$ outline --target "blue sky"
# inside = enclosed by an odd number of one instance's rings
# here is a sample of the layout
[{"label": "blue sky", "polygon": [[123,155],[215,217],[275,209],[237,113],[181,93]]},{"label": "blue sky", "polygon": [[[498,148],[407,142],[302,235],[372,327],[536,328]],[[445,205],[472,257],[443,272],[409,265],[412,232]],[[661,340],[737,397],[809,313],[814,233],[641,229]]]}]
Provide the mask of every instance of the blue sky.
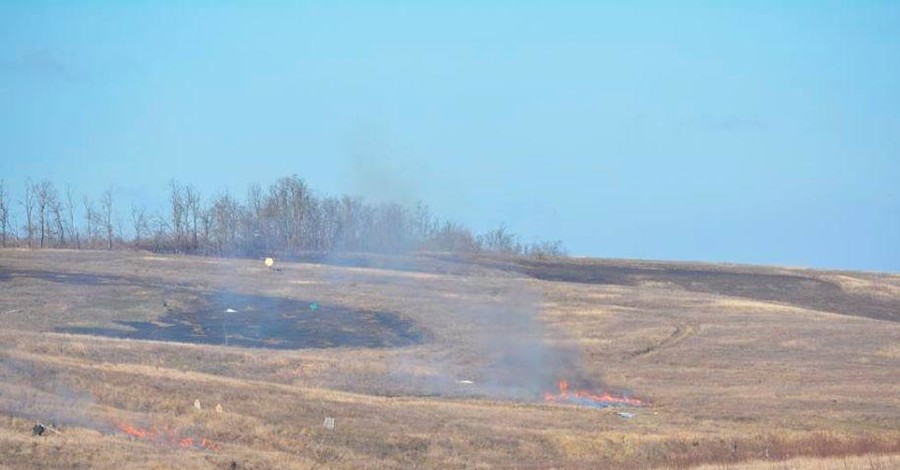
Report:
[{"label": "blue sky", "polygon": [[0,175],[17,195],[27,179],[48,179],[94,196],[113,184],[122,203],[162,204],[170,179],[192,183],[208,195],[227,189],[242,195],[249,184],[296,173],[323,194],[353,193],[375,199],[424,200],[437,213],[482,231],[504,223],[525,239],[562,239],[573,254],[606,257],[718,261],[896,271],[900,266],[900,2],[729,2],[639,2],[624,8],[617,2],[326,2],[270,2],[252,8],[237,2],[4,2],[0,3]]}]

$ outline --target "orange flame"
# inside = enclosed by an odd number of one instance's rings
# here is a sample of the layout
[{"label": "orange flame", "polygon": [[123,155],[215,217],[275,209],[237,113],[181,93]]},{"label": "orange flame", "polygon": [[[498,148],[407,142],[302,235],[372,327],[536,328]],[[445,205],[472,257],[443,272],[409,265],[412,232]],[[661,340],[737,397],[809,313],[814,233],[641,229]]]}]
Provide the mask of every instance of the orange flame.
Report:
[{"label": "orange flame", "polygon": [[643,401],[636,398],[619,395],[614,395],[608,392],[597,394],[587,391],[581,390],[569,391],[569,383],[565,380],[561,380],[558,384],[559,394],[548,392],[544,394],[545,401],[552,402],[576,404],[587,406],[601,407],[620,406],[635,406],[637,407],[646,405]]},{"label": "orange flame", "polygon": [[163,443],[169,445],[176,445],[185,448],[201,448],[209,450],[219,450],[219,446],[210,440],[203,438],[196,440],[190,437],[182,437],[173,431],[163,431],[153,428],[148,429],[140,428],[126,422],[118,422],[115,426],[125,434],[137,439]]}]

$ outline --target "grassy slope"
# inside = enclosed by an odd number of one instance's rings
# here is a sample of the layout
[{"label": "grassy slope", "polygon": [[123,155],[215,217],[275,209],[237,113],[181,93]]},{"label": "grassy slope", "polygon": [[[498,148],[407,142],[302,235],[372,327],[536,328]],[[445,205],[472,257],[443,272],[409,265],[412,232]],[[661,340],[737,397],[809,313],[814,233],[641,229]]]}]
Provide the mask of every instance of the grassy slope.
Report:
[{"label": "grassy slope", "polygon": [[[283,263],[281,272],[270,272],[254,261],[120,253],[0,250],[0,271],[91,273],[110,276],[96,285],[20,276],[0,280],[0,358],[0,462],[10,468],[109,468],[126,461],[134,468],[231,468],[386,468],[571,468],[677,466],[814,456],[900,451],[900,324],[892,320],[900,301],[900,276],[774,268],[576,260],[538,263],[486,258],[464,260],[442,257],[355,260],[365,268]],[[108,339],[52,333],[58,327],[108,325],[116,319],[150,320],[163,314],[162,301],[170,306],[189,305],[199,294],[220,290],[288,297],[401,313],[430,331],[430,343],[398,350],[332,349],[275,351]],[[503,326],[478,323],[485,314],[511,306],[514,312],[535,308],[547,342],[580,350],[584,379],[633,390],[654,403],[627,421],[610,412],[528,402],[460,397],[453,377],[472,377],[481,383],[504,371],[485,368],[478,352],[505,333]],[[175,445],[130,440],[115,428],[122,421],[216,442],[220,450],[182,449]],[[29,434],[35,420],[58,423],[63,434],[37,438]],[[867,468],[881,460],[839,458],[842,468]],[[337,418],[335,431],[320,426],[325,415]]]}]

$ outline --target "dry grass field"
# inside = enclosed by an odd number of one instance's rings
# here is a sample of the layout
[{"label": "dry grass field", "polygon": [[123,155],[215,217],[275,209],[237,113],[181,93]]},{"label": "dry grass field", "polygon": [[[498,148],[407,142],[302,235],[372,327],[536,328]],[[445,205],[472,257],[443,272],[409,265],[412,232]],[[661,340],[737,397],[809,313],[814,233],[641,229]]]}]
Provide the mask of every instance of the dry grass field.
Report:
[{"label": "dry grass field", "polygon": [[[0,468],[293,469],[521,468],[900,469],[900,275],[783,268],[576,259],[549,260],[423,255],[400,257],[351,256],[278,262],[273,271],[257,260],[169,256],[150,253],[0,250]],[[562,379],[574,389],[642,401],[644,405],[600,408],[543,399]],[[48,426],[41,436],[33,432],[37,422]],[[322,424],[334,417],[333,430]]]}]

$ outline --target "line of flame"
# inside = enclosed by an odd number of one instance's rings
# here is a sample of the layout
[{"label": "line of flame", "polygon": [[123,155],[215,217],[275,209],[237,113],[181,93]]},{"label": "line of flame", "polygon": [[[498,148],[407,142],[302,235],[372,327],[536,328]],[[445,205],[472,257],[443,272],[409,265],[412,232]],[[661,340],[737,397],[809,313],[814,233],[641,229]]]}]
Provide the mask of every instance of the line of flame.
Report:
[{"label": "line of flame", "polygon": [[607,406],[614,405],[645,406],[644,402],[636,398],[622,396],[618,396],[605,392],[601,395],[582,390],[578,390],[570,392],[568,382],[562,379],[558,384],[559,392],[558,394],[548,392],[544,394],[544,399],[549,402],[561,402],[586,401]]},{"label": "line of flame", "polygon": [[174,431],[162,432],[156,429],[148,429],[140,428],[126,422],[120,422],[115,424],[119,430],[128,435],[142,440],[162,442],[173,445],[177,445],[183,448],[190,448],[197,447],[212,450],[219,450],[219,446],[210,440],[205,438],[196,439],[189,437],[180,437]]}]

